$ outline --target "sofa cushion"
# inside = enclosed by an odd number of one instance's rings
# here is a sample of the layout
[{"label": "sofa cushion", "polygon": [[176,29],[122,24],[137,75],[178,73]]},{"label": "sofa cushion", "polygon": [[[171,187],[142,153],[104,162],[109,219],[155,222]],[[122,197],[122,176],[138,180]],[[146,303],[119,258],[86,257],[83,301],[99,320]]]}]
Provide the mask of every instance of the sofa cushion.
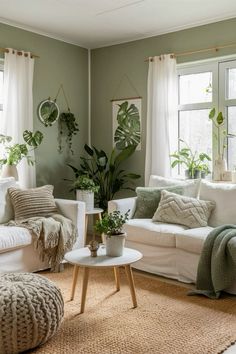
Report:
[{"label": "sofa cushion", "polygon": [[16,186],[16,182],[14,178],[12,177],[13,178],[8,178],[0,179],[0,224],[1,224],[5,223],[14,218],[14,213],[12,204],[9,196],[7,191],[9,187],[14,187]]},{"label": "sofa cushion", "polygon": [[53,195],[53,185],[46,185],[41,187],[28,189],[24,189],[10,188],[8,190],[14,209],[15,219],[26,219],[32,217],[37,217],[39,216],[46,217],[58,212]]},{"label": "sofa cushion", "polygon": [[185,226],[170,224],[154,222],[150,219],[130,219],[124,226],[124,231],[127,232],[127,239],[130,241],[141,243],[149,245],[167,247],[176,247],[175,233],[185,230],[186,228]]},{"label": "sofa cushion", "polygon": [[150,178],[149,183],[149,187],[161,187],[176,186],[180,186],[184,187],[183,195],[191,197],[197,198],[199,194],[199,190],[201,181],[201,179],[191,180],[183,180],[171,178],[167,178],[160,176],[155,175],[151,175]]},{"label": "sofa cushion", "polygon": [[214,201],[216,205],[209,219],[208,224],[213,227],[219,226],[223,224],[236,224],[236,186],[231,184],[223,183],[213,183],[205,181],[202,181],[200,189],[200,199],[209,200]]},{"label": "sofa cushion", "polygon": [[208,226],[204,227],[202,227],[193,229],[189,229],[184,231],[177,232],[176,235],[176,248],[184,250],[191,253],[200,254],[202,250],[203,245],[207,236],[213,229],[212,227]]},{"label": "sofa cushion", "polygon": [[163,190],[161,193],[161,200],[157,209],[153,217],[153,221],[157,221],[184,225],[190,228],[203,227],[207,226],[208,219],[215,204],[215,203],[211,201],[201,200],[184,196],[181,196],[177,194]]},{"label": "sofa cushion", "polygon": [[31,244],[32,240],[32,236],[30,232],[26,228],[10,226],[6,226],[0,225],[0,253],[2,253],[25,246]]},{"label": "sofa cushion", "polygon": [[152,218],[159,204],[161,197],[161,191],[165,189],[166,190],[179,194],[183,194],[183,187],[181,186],[172,186],[168,187],[137,187],[136,190],[137,198],[136,203],[136,207],[135,212],[133,218],[137,219],[138,218]]}]

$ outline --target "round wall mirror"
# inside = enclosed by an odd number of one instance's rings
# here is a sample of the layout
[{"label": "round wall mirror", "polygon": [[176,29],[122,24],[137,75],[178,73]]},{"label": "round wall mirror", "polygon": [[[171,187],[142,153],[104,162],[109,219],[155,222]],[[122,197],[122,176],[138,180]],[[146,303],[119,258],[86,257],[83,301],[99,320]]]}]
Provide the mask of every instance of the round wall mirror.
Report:
[{"label": "round wall mirror", "polygon": [[59,117],[60,111],[59,113],[59,108],[56,102],[49,99],[46,99],[39,104],[38,109],[38,114],[39,118],[44,125],[46,126],[50,126],[54,124],[57,120]]}]

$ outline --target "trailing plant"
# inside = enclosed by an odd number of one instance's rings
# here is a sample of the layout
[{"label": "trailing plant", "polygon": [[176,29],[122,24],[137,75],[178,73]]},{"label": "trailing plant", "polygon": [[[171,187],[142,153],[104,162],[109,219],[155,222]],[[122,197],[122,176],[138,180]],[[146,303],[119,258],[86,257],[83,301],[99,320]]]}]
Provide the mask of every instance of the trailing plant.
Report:
[{"label": "trailing plant", "polygon": [[75,136],[79,130],[78,125],[78,124],[75,117],[73,113],[69,110],[68,112],[64,112],[60,114],[59,119],[59,135],[58,139],[59,147],[58,149],[60,153],[62,152],[63,148],[62,144],[63,136],[66,136],[65,140],[68,145],[68,148],[71,153],[74,154],[74,152],[72,148],[72,142],[73,136]]},{"label": "trailing plant", "polygon": [[210,161],[212,161],[211,160],[210,156],[205,153],[197,153],[197,151],[193,152],[189,146],[184,140],[180,139],[178,140],[186,145],[184,147],[178,151],[177,151],[169,156],[174,159],[171,164],[172,169],[178,165],[184,165],[189,173],[191,178],[194,178],[195,172],[198,171],[202,171],[206,174],[210,173],[209,172],[209,168],[207,164],[205,163]]},{"label": "trailing plant", "polygon": [[73,185],[74,188],[72,189],[77,189],[84,190],[92,192],[97,193],[99,189],[99,186],[95,184],[93,180],[86,175],[80,175],[75,181]]},{"label": "trailing plant", "polygon": [[35,149],[41,144],[43,139],[43,135],[39,130],[34,133],[30,131],[26,130],[23,133],[23,138],[25,142],[24,144],[16,144],[12,145],[8,144],[12,141],[12,137],[4,135],[0,135],[0,144],[3,144],[5,148],[4,154],[4,158],[0,159],[0,164],[1,166],[5,164],[12,165],[16,165],[24,158],[26,158],[29,165],[33,165],[34,163],[30,154],[31,151]]},{"label": "trailing plant", "polygon": [[122,229],[122,228],[124,224],[128,219],[130,209],[124,215],[119,212],[121,211],[114,211],[111,213],[105,213],[100,221],[98,219],[94,227],[95,231],[101,234],[103,233],[109,236],[114,235],[119,235],[123,234]]},{"label": "trailing plant", "polygon": [[140,128],[140,118],[138,108],[134,104],[128,105],[128,100],[119,105],[119,109],[117,114],[117,118],[118,126],[115,132],[114,137],[115,144],[117,149],[122,150],[127,147],[131,145],[137,146],[140,142],[141,137]]},{"label": "trailing plant", "polygon": [[107,208],[108,201],[113,199],[114,195],[120,190],[125,189],[134,190],[130,185],[132,180],[140,178],[140,175],[132,173],[128,173],[123,169],[121,169],[121,164],[131,156],[134,152],[136,148],[135,145],[126,147],[125,149],[119,152],[115,149],[113,149],[109,157],[103,150],[99,150],[94,147],[89,147],[86,143],[84,147],[86,154],[87,152],[88,157],[81,157],[81,163],[79,168],[73,166],[69,164],[68,165],[73,171],[76,179],[81,175],[86,175],[90,177],[94,182],[94,183],[100,187],[98,193],[95,195],[98,206],[106,210]]}]

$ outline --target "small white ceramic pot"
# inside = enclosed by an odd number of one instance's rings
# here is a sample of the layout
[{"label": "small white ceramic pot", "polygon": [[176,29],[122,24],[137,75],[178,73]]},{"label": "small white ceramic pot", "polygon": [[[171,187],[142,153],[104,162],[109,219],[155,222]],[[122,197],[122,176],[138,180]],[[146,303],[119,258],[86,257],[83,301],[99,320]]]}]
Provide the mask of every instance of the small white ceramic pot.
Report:
[{"label": "small white ceramic pot", "polygon": [[85,190],[81,190],[77,189],[76,192],[76,199],[79,201],[85,202],[86,206],[86,211],[90,211],[94,209],[94,192],[89,191]]},{"label": "small white ceramic pot", "polygon": [[126,233],[122,233],[124,234],[116,235],[105,235],[106,241],[105,243],[106,247],[106,255],[112,257],[118,257],[123,255],[124,245],[125,245]]},{"label": "small white ceramic pot", "polygon": [[1,178],[3,178],[14,177],[17,182],[19,178],[18,176],[18,173],[16,165],[11,165],[5,164],[7,165],[3,165],[1,173]]}]

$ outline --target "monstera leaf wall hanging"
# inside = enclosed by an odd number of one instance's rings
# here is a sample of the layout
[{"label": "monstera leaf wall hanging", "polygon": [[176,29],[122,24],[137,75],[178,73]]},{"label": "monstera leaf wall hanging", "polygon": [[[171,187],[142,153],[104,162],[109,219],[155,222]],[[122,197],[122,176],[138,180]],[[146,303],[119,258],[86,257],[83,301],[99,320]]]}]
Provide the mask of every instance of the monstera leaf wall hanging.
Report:
[{"label": "monstera leaf wall hanging", "polygon": [[114,139],[114,143],[117,149],[122,150],[131,145],[137,146],[137,150],[141,150],[141,143],[140,145],[141,137],[141,99],[130,99],[118,104],[116,101],[113,101],[113,123]]}]

